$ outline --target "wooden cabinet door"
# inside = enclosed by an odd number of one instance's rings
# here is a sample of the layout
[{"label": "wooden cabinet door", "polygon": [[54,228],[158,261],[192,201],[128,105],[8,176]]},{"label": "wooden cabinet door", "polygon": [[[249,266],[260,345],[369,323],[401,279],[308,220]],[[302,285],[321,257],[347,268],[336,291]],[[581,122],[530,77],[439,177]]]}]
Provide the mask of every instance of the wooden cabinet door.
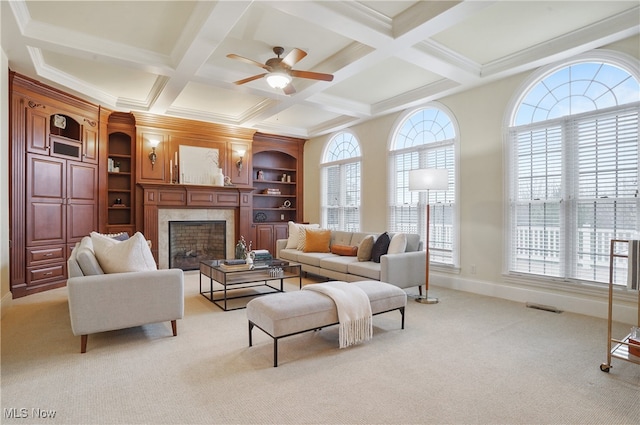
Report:
[{"label": "wooden cabinet door", "polygon": [[267,224],[262,225],[256,225],[256,236],[255,249],[267,249],[273,256],[274,252],[275,242],[273,225]]},{"label": "wooden cabinet door", "polygon": [[91,127],[88,123],[83,126],[83,138],[82,142],[83,146],[82,160],[85,162],[96,164],[98,163],[98,131],[97,127]]},{"label": "wooden cabinet door", "polygon": [[98,192],[97,188],[98,174],[98,165],[82,163],[73,161],[68,161],[67,170],[67,205],[66,216],[67,228],[67,243],[71,242],[80,241],[83,236],[87,236],[93,231],[98,231]]},{"label": "wooden cabinet door", "polygon": [[26,148],[28,152],[37,153],[48,155],[49,153],[49,114],[43,109],[37,106],[26,108]]},{"label": "wooden cabinet door", "polygon": [[33,154],[27,154],[26,229],[27,246],[65,243],[66,239],[65,201],[66,195],[66,160]]},{"label": "wooden cabinet door", "polygon": [[275,244],[277,240],[283,239],[287,239],[288,237],[288,224],[284,223],[286,224],[275,224],[274,227],[274,252],[271,252],[274,257],[276,256],[275,248]]}]

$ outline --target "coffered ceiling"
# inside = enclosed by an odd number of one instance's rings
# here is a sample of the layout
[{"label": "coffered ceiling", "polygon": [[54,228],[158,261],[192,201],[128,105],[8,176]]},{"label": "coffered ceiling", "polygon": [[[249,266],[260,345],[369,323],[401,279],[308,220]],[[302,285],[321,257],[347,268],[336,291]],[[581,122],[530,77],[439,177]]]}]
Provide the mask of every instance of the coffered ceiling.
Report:
[{"label": "coffered ceiling", "polygon": [[[638,34],[640,30],[640,8],[638,0],[628,1],[27,1],[1,1],[2,44],[11,69],[115,110],[140,111],[258,129],[263,132],[307,138],[325,134],[485,83],[534,68]],[[273,46],[284,46],[284,55],[296,47],[308,54],[293,69],[334,74],[333,82],[293,78],[296,93],[289,95],[268,86],[264,77],[240,86],[234,82],[266,71],[253,64],[227,58],[230,52],[263,63],[274,56]]]}]

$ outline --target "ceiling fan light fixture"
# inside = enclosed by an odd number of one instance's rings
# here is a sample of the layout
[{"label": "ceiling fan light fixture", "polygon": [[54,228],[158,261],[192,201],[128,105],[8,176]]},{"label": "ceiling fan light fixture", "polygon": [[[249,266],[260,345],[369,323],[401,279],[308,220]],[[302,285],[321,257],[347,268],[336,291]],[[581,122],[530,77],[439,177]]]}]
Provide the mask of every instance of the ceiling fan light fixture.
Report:
[{"label": "ceiling fan light fixture", "polygon": [[269,74],[266,78],[267,82],[272,88],[277,89],[282,89],[286,87],[290,83],[292,79],[288,74],[281,72],[275,72]]}]

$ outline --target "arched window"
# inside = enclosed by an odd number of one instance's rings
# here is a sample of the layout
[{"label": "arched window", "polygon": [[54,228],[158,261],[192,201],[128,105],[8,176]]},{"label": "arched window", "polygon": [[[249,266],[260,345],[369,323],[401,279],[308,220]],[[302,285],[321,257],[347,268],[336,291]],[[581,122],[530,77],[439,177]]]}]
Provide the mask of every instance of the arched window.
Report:
[{"label": "arched window", "polygon": [[[457,265],[457,221],[455,212],[456,176],[456,157],[457,131],[450,114],[440,105],[426,107],[410,112],[400,120],[390,144],[389,201],[389,229],[393,232],[419,233],[422,241],[426,240],[426,204],[430,206],[429,235],[431,261],[449,265]],[[445,191],[414,192],[409,190],[408,180],[409,170],[426,168],[443,168],[449,170],[449,188]]]},{"label": "arched window", "polygon": [[[593,54],[561,67],[548,68],[534,74],[518,95],[509,113],[507,149],[509,162],[508,270],[513,273],[525,273],[576,281],[609,282],[609,255],[611,239],[629,239],[639,230],[638,165],[638,123],[640,107],[640,91],[637,60],[631,66],[619,57],[604,53],[597,60]],[[626,263],[616,265],[615,283],[626,284]]]},{"label": "arched window", "polygon": [[325,150],[322,163],[322,181],[323,185],[321,207],[321,222],[323,227],[334,230],[355,231],[360,231],[361,176],[361,153],[358,141],[353,134],[346,132],[341,132],[331,138]]}]

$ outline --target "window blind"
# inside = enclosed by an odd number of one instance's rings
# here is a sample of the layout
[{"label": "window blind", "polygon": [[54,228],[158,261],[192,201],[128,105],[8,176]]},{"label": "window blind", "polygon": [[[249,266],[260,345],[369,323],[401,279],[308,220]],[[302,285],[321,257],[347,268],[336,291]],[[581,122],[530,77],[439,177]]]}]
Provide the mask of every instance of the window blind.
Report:
[{"label": "window blind", "polygon": [[629,107],[616,110],[598,111],[530,125],[513,128],[510,134],[512,173],[510,193],[510,271],[538,274],[569,279],[586,280],[607,283],[609,276],[609,239],[628,239],[638,229],[638,104]]}]

